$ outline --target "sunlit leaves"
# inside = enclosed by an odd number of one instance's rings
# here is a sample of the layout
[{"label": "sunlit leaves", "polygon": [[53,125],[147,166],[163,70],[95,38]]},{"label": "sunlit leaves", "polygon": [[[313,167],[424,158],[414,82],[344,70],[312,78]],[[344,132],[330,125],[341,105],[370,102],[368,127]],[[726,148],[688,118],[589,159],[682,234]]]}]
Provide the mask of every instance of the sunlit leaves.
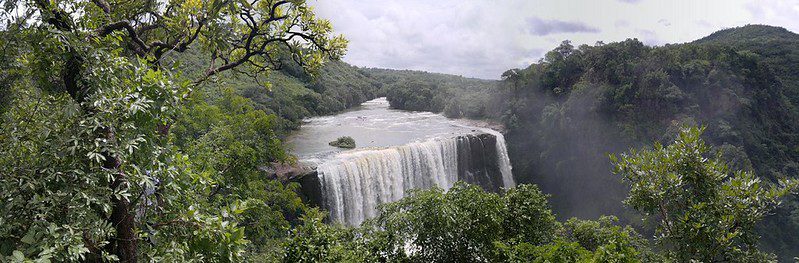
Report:
[{"label": "sunlit leaves", "polygon": [[778,185],[767,184],[749,172],[741,171],[731,172],[719,156],[709,157],[710,148],[700,137],[702,129],[693,127],[682,130],[674,143],[666,146],[656,144],[653,150],[633,151],[620,157],[610,157],[616,166],[615,172],[623,177],[632,186],[626,203],[659,223],[657,233],[658,241],[670,249],[670,254],[675,260],[682,261],[696,260],[707,261],[721,260],[733,261],[761,260],[769,256],[756,249],[758,236],[754,231],[754,226],[780,204],[781,197],[796,191],[798,182],[785,180]]},{"label": "sunlit leaves", "polygon": [[[290,186],[266,178],[258,166],[287,159],[271,127],[274,117],[254,109],[239,97],[231,96],[229,112],[216,111],[212,125],[179,139],[181,149],[170,142],[170,129],[191,92],[190,85],[202,83],[190,80],[163,59],[170,53],[198,47],[211,57],[211,66],[216,67],[236,61],[227,67],[206,72],[210,74],[240,66],[254,67],[258,72],[279,67],[278,55],[298,60],[307,69],[314,69],[328,57],[340,57],[345,47],[345,39],[331,36],[331,23],[316,18],[305,1],[224,1],[220,0],[158,1],[5,1],[4,14],[38,14],[17,19],[19,28],[3,30],[3,74],[13,71],[16,75],[3,85],[0,137],[0,254],[10,260],[73,261],[117,260],[113,246],[108,246],[122,231],[109,221],[111,211],[121,207],[135,222],[131,230],[139,241],[136,253],[151,261],[241,261],[250,236],[260,241],[285,234],[289,223],[284,219],[306,209]],[[6,108],[6,98],[13,98]],[[252,227],[240,227],[242,222]]]}]

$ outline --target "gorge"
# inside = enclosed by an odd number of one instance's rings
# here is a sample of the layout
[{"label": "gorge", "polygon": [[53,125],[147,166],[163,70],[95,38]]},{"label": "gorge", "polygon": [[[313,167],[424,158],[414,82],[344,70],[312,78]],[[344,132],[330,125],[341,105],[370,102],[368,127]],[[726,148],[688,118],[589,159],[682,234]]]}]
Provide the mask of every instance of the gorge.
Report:
[{"label": "gorge", "polygon": [[799,262],[799,33],[799,0],[680,1],[622,0],[590,1],[334,1],[276,0],[216,1],[5,0],[0,11],[0,262],[423,262],[440,263],[463,262],[663,262]]}]

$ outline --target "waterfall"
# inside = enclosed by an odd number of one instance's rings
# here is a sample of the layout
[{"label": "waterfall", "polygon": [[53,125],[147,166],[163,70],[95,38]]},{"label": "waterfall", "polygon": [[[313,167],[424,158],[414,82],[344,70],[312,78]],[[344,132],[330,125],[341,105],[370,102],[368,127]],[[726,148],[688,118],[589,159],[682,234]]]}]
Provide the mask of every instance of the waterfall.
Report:
[{"label": "waterfall", "polygon": [[512,166],[511,166],[505,140],[503,135],[499,132],[491,129],[484,129],[483,131],[492,135],[495,136],[496,140],[497,156],[499,160],[499,166],[500,166],[503,184],[505,188],[510,188],[515,187],[515,182],[513,178],[512,171]]},{"label": "waterfall", "polygon": [[485,131],[485,133],[471,134],[447,138],[436,138],[388,148],[355,150],[339,153],[335,158],[320,165],[316,169],[321,189],[323,206],[328,210],[332,221],[356,226],[366,219],[377,216],[376,208],[379,204],[396,201],[402,198],[407,190],[419,188],[429,188],[436,186],[445,189],[451,188],[457,180],[460,180],[479,185],[490,191],[498,191],[502,187],[508,188],[514,186],[504,138],[500,133],[493,131]]}]

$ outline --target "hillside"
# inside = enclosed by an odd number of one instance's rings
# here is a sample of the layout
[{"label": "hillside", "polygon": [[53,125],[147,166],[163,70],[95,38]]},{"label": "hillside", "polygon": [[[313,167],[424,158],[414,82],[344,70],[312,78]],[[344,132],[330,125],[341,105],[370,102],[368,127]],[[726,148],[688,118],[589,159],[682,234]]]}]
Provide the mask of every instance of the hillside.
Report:
[{"label": "hillside", "polygon": [[[494,93],[498,81],[469,78],[454,75],[408,70],[400,70],[373,68],[359,68],[337,60],[326,62],[312,77],[298,65],[288,60],[283,63],[283,68],[255,77],[245,74],[227,74],[213,82],[203,85],[200,89],[206,99],[218,98],[227,89],[250,100],[255,108],[277,116],[276,131],[283,136],[300,126],[302,118],[332,114],[356,106],[365,101],[381,96],[386,96],[394,108],[424,111],[443,112],[449,117],[460,117],[481,118],[487,114],[496,115],[489,107],[478,102]],[[196,74],[197,69],[208,68],[198,53],[190,52],[182,55],[183,68],[190,74]]]},{"label": "hillside", "polygon": [[746,25],[746,26],[724,29],[713,33],[707,36],[692,42],[699,44],[705,44],[712,43],[725,44],[742,45],[740,44],[752,45],[759,43],[779,42],[786,41],[784,42],[796,41],[799,39],[799,35],[784,28],[765,25]]},{"label": "hillside", "polygon": [[730,46],[740,50],[746,50],[754,53],[761,57],[764,62],[780,77],[788,89],[787,95],[794,105],[799,105],[799,71],[795,70],[799,68],[799,35],[784,28],[762,25],[748,25],[742,27],[726,29],[714,33],[708,36],[693,42],[697,44]]},{"label": "hillside", "polygon": [[[795,107],[799,92],[796,80],[797,56],[796,34],[780,28],[761,26],[747,26],[721,31],[692,43],[650,47],[635,39],[594,46],[583,45],[575,48],[567,41],[546,55],[542,61],[526,68],[507,71],[497,89],[473,102],[478,105],[491,105],[482,117],[500,119],[509,129],[506,136],[517,182],[537,183],[545,193],[551,194],[554,211],[562,218],[572,217],[593,218],[605,214],[619,215],[623,221],[645,229],[650,228],[640,223],[639,216],[621,205],[628,189],[612,172],[608,154],[623,152],[630,148],[645,147],[653,142],[669,142],[680,128],[686,125],[700,125],[708,128],[703,137],[736,169],[752,170],[766,181],[775,182],[780,178],[797,177],[799,170],[799,110]],[[799,232],[796,200],[791,200],[762,226],[765,247],[779,252],[782,261],[799,254],[799,239],[792,234]]]},{"label": "hillside", "polygon": [[480,102],[485,98],[495,97],[491,95],[496,91],[497,81],[472,78],[445,74],[408,70],[398,70],[367,68],[362,70],[373,79],[380,87],[380,93],[386,96],[392,107],[407,110],[442,112],[448,117],[457,118],[463,117],[472,118],[479,118],[497,113],[491,112],[492,108]]},{"label": "hillside", "polygon": [[[231,91],[240,96],[247,98],[256,110],[262,110],[267,114],[273,114],[277,117],[273,128],[282,136],[299,127],[303,118],[331,114],[358,105],[363,102],[377,97],[379,90],[379,83],[358,68],[338,60],[328,61],[313,76],[308,73],[290,59],[283,59],[282,68],[270,71],[266,74],[247,74],[229,73],[206,83],[199,87],[200,97],[210,102],[222,96],[226,92]],[[190,76],[198,74],[201,69],[208,68],[207,64],[209,60],[201,55],[197,50],[191,50],[174,59],[181,62],[180,67]]]}]

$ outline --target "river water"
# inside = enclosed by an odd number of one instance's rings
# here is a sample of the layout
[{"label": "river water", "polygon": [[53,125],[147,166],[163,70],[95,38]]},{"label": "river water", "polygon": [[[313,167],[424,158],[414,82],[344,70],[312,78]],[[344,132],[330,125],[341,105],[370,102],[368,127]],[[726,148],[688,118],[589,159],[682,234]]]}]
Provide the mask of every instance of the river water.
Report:
[{"label": "river water", "polygon": [[[307,119],[299,130],[286,139],[289,148],[302,164],[316,168],[323,199],[322,207],[328,210],[333,221],[353,225],[360,224],[363,220],[377,216],[376,206],[382,203],[400,200],[408,189],[438,187],[448,189],[458,180],[468,181],[492,190],[514,186],[504,139],[500,133],[486,128],[477,127],[474,122],[447,118],[441,115],[428,112],[415,112],[390,109],[386,98],[379,98],[364,103],[360,106],[336,115],[311,118]],[[327,145],[340,136],[351,136],[358,146],[354,149],[342,149]]]}]

